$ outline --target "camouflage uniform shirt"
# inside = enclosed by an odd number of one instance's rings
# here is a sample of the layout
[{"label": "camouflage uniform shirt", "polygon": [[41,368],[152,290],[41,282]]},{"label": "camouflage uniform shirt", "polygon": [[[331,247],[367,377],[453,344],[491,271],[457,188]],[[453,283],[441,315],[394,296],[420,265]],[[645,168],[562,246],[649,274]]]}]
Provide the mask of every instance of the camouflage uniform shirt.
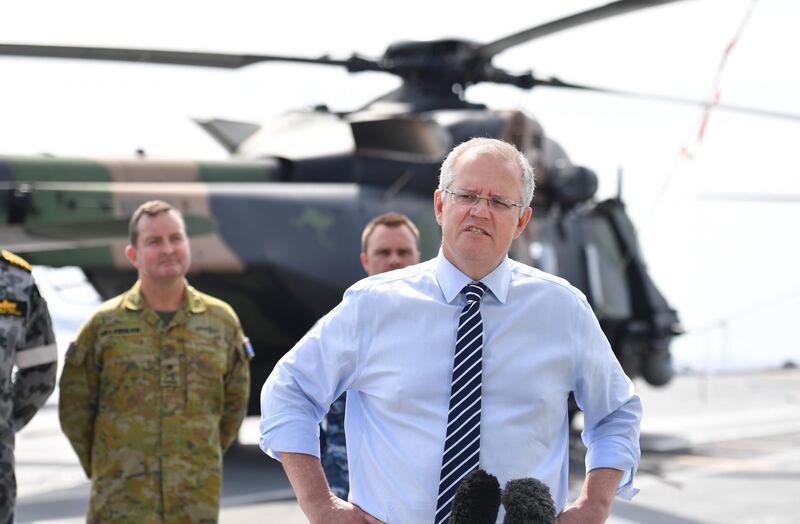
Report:
[{"label": "camouflage uniform shirt", "polygon": [[[57,367],[57,353],[51,321],[45,300],[40,295],[27,262],[8,251],[1,251],[0,256],[0,523],[12,522],[16,488],[13,453],[14,445],[14,434],[27,424],[51,394],[55,386]],[[12,377],[15,365],[18,371]]]},{"label": "camouflage uniform shirt", "polygon": [[60,384],[59,420],[92,484],[87,522],[141,523],[182,522],[216,522],[218,517],[223,451],[235,440],[246,409],[249,386],[249,368],[243,344],[243,335],[236,315],[227,304],[187,286],[182,305],[167,325],[146,303],[137,283],[131,290],[106,302],[82,328],[67,354]]}]

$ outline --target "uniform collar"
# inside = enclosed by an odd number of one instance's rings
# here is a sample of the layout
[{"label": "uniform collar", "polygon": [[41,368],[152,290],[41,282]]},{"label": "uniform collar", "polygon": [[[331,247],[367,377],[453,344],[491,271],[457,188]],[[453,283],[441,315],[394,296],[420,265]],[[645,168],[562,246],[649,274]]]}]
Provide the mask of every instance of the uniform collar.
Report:
[{"label": "uniform collar", "polygon": [[[474,281],[462,272],[451,262],[446,258],[441,249],[435,261],[434,273],[439,286],[443,293],[445,299],[449,304],[458,296],[466,285]],[[511,276],[510,260],[507,255],[493,271],[480,280],[487,287],[501,304],[506,302]]]},{"label": "uniform collar", "polygon": [[[187,283],[185,289],[183,301],[179,311],[182,310],[196,314],[203,313],[206,309],[206,305],[198,291]],[[133,286],[124,296],[122,302],[122,306],[126,309],[136,311],[142,311],[151,309],[142,295],[140,282],[138,280]]]}]

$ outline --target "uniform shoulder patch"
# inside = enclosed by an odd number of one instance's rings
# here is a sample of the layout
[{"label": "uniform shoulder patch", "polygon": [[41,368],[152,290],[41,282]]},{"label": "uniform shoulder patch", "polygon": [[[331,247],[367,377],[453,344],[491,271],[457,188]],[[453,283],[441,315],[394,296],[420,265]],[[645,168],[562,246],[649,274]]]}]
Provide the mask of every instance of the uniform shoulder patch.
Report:
[{"label": "uniform shoulder patch", "polygon": [[19,256],[9,251],[5,250],[0,250],[0,258],[1,258],[12,265],[23,269],[31,273],[32,269],[30,264],[26,260]]},{"label": "uniform shoulder patch", "polygon": [[255,352],[253,348],[249,338],[245,336],[242,340],[242,346],[246,355],[248,360],[252,360],[255,356]]}]

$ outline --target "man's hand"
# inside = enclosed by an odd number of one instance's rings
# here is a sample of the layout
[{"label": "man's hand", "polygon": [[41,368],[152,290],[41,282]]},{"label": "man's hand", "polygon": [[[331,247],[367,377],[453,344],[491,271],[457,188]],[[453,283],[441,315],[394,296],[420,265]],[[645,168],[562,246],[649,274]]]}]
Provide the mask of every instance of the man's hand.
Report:
[{"label": "man's hand", "polygon": [[342,500],[331,493],[329,501],[325,504],[317,505],[312,508],[306,514],[310,523],[315,524],[385,524],[367,513],[357,506],[349,502]]},{"label": "man's hand", "polygon": [[561,513],[556,520],[557,524],[602,524],[607,521],[608,513],[604,508],[590,504],[580,504],[580,499]]},{"label": "man's hand", "polygon": [[574,503],[564,510],[556,519],[557,524],[603,524],[607,519],[611,511],[614,494],[623,475],[622,471],[609,468],[599,468],[590,471],[587,475],[581,493]]},{"label": "man's hand", "polygon": [[358,507],[337,497],[331,492],[326,480],[318,458],[314,456],[299,453],[281,452],[280,458],[289,479],[296,494],[299,505],[311,524],[384,524]]}]

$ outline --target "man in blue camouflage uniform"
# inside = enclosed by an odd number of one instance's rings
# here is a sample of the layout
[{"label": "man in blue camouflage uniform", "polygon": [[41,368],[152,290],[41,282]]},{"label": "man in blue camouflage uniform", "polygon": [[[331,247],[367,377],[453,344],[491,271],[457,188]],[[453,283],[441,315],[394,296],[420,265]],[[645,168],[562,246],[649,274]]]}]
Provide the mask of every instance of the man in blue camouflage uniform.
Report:
[{"label": "man in blue camouflage uniform", "polygon": [[[26,261],[3,249],[0,253],[0,479],[0,523],[11,523],[14,519],[14,507],[16,495],[16,481],[14,473],[14,452],[15,433],[24,427],[45,403],[55,387],[57,367],[57,350],[50,317],[45,300],[40,295],[31,272],[31,267]],[[13,374],[14,366],[18,371]]]},{"label": "man in blue camouflage uniform", "polygon": [[[419,242],[419,231],[415,224],[405,215],[391,212],[380,215],[371,220],[362,231],[360,260],[366,273],[371,276],[412,265],[420,262]],[[345,438],[344,421],[346,402],[346,392],[331,405],[324,424],[325,445],[321,460],[323,468],[332,492],[343,500],[347,500],[349,491],[348,469]]]}]

